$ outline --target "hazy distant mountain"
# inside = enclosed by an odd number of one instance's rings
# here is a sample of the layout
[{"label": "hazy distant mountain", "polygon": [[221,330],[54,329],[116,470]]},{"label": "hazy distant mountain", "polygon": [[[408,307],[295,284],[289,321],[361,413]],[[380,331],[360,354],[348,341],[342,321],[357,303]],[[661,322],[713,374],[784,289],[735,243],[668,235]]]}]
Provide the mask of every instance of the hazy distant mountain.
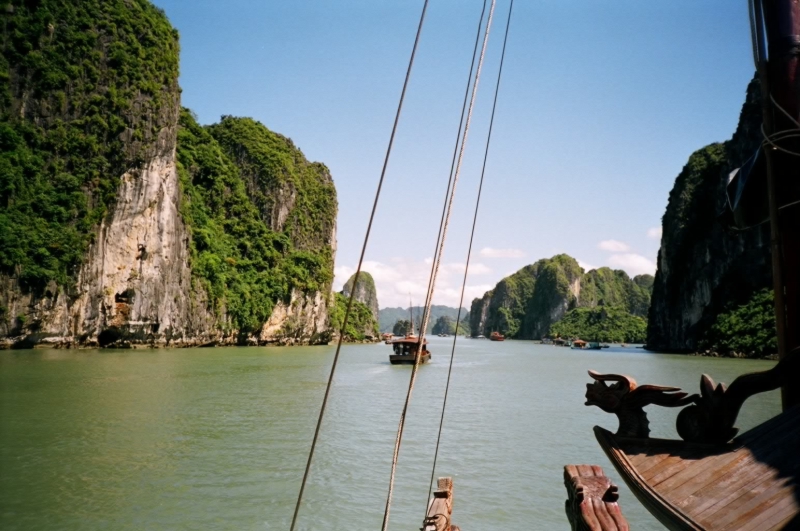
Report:
[{"label": "hazy distant mountain", "polygon": [[[399,320],[408,320],[410,316],[409,308],[384,308],[379,310],[379,324],[381,332],[391,332],[395,323]],[[433,326],[439,317],[443,316],[447,316],[455,321],[458,315],[458,310],[457,308],[440,305],[433,305],[431,308],[431,314],[427,329],[427,333],[432,333]],[[415,331],[419,327],[422,316],[423,308],[420,306],[413,306],[413,314],[415,325]],[[462,321],[470,315],[466,308],[462,308],[461,317]]]}]

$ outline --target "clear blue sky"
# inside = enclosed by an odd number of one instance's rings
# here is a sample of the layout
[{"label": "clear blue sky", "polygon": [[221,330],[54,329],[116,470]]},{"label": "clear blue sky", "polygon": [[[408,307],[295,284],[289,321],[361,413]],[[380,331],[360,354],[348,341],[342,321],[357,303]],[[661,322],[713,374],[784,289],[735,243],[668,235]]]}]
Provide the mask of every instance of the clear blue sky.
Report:
[{"label": "clear blue sky", "polygon": [[[636,274],[654,268],[659,242],[652,229],[659,227],[673,181],[693,151],[709,143],[731,138],[753,69],[745,1],[677,0],[658,2],[640,0],[516,0],[476,240],[475,269],[470,275],[467,302],[519,267],[564,251],[590,266],[609,265]],[[339,195],[337,286],[355,268],[423,0],[325,0],[259,1],[155,0],[181,33],[181,100],[207,124],[226,114],[254,117],[271,129],[291,137],[309,159],[323,162],[331,169]],[[420,303],[436,234],[474,38],[482,0],[431,0],[428,14],[368,254],[368,268],[377,279],[381,307],[405,304],[409,294]],[[509,0],[499,0],[450,232],[437,302],[455,305],[465,251]]]}]

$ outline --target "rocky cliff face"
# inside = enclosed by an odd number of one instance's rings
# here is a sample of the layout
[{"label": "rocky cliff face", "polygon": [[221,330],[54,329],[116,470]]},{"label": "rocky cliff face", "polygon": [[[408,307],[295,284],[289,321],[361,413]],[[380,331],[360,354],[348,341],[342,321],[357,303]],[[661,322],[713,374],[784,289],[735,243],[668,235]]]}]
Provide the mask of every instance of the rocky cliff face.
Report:
[{"label": "rocky cliff face", "polygon": [[769,227],[764,225],[744,231],[735,231],[727,228],[719,216],[726,208],[725,188],[728,174],[753,154],[761,139],[760,132],[761,117],[758,84],[754,81],[748,86],[737,129],[730,141],[708,146],[694,153],[676,180],[663,219],[663,233],[649,316],[647,345],[650,349],[668,351],[694,351],[717,317],[728,305],[745,304],[757,291],[771,286]]},{"label": "rocky cliff face", "polygon": [[580,292],[580,278],[583,271],[574,259],[566,255],[557,255],[550,259],[542,259],[501,280],[493,290],[485,294],[482,298],[473,300],[470,312],[470,329],[473,336],[482,335],[488,336],[492,332],[497,331],[509,337],[520,339],[538,338],[547,333],[551,324],[561,318],[568,310],[576,305]]},{"label": "rocky cliff face", "polygon": [[342,293],[345,297],[349,297],[351,293],[355,292],[354,298],[368,307],[372,313],[377,322],[379,318],[379,307],[378,303],[377,292],[373,278],[368,272],[362,271],[359,276],[358,283],[355,283],[355,274],[351,276],[343,286]]},{"label": "rocky cliff face", "polygon": [[584,273],[575,259],[566,255],[558,255],[548,259],[540,260],[501,280],[493,290],[486,293],[482,298],[474,300],[470,311],[470,327],[472,335],[489,335],[493,330],[517,339],[538,339],[548,334],[552,325],[560,320],[573,308],[615,307],[625,313],[642,316],[646,314],[650,299],[647,276],[642,276],[632,281],[624,271],[602,268]]},{"label": "rocky cliff face", "polygon": [[331,177],[324,165],[308,162],[289,140],[248,119],[231,119],[215,126],[220,141],[179,109],[177,35],[161,12],[144,0],[82,0],[67,6],[54,0],[43,0],[35,4],[9,5],[0,70],[10,81],[0,94],[0,139],[4,171],[0,177],[0,241],[0,341],[25,346],[40,342],[58,345],[252,343],[326,342],[335,235],[336,198]]}]

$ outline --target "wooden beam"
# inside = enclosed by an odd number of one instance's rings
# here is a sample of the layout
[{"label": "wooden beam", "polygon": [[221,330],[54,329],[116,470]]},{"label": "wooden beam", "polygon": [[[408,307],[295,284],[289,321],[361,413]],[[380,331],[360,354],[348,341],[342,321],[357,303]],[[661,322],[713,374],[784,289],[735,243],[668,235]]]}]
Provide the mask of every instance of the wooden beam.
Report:
[{"label": "wooden beam", "polygon": [[565,510],[573,531],[629,531],[629,526],[618,504],[618,487],[606,477],[601,467],[596,465],[566,465],[564,469],[564,480],[568,495],[565,505]]},{"label": "wooden beam", "polygon": [[453,480],[449,477],[438,478],[437,485],[437,489],[434,493],[429,503],[427,514],[421,529],[423,531],[460,531],[458,527],[451,524],[451,518],[453,499]]}]

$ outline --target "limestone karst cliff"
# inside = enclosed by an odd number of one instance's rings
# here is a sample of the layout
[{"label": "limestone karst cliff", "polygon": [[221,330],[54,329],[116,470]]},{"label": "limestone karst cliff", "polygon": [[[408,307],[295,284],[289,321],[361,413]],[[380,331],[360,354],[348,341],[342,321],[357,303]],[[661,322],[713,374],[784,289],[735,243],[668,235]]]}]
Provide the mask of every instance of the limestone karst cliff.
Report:
[{"label": "limestone karst cliff", "polygon": [[473,336],[486,335],[496,331],[514,339],[538,339],[548,334],[552,325],[562,319],[571,309],[580,308],[614,307],[626,313],[641,317],[646,314],[650,296],[647,276],[640,276],[633,280],[623,271],[604,268],[584,272],[576,260],[566,254],[538,261],[501,280],[494,289],[473,301],[470,311],[470,331]]},{"label": "limestone karst cliff", "polygon": [[331,323],[332,333],[337,334],[341,327],[349,298],[354,292],[354,299],[345,334],[345,341],[378,341],[380,337],[378,322],[378,305],[377,292],[373,278],[368,272],[362,271],[359,276],[358,282],[355,283],[355,273],[346,281],[341,292],[335,295],[336,306],[331,315]]},{"label": "limestone karst cliff", "polygon": [[720,215],[726,208],[725,189],[729,172],[740,165],[753,154],[761,139],[760,131],[761,117],[758,83],[752,81],[747,89],[737,128],[732,138],[724,143],[706,146],[693,154],[675,181],[662,222],[663,231],[648,323],[648,347],[655,350],[670,351],[697,351],[720,315],[737,306],[746,304],[771,285],[769,228],[766,224],[743,231],[729,229]]},{"label": "limestone karst cliff", "polygon": [[379,307],[376,288],[374,280],[370,273],[362,271],[359,276],[358,282],[355,284],[355,274],[348,279],[343,286],[342,293],[345,297],[349,297],[352,292],[355,292],[355,300],[365,304],[371,311],[376,321],[379,319]]},{"label": "limestone karst cliff", "polygon": [[203,128],[181,107],[178,83],[178,36],[162,12],[145,0],[78,0],[70,3],[43,0],[34,3],[12,2],[6,7],[0,59],[0,167],[0,336],[3,344],[27,346],[39,342],[60,345],[132,344],[181,345],[212,343],[325,342],[329,336],[328,315],[335,238],[336,194],[330,175],[324,165],[308,162],[290,140],[249,119],[224,117],[219,124]]}]

